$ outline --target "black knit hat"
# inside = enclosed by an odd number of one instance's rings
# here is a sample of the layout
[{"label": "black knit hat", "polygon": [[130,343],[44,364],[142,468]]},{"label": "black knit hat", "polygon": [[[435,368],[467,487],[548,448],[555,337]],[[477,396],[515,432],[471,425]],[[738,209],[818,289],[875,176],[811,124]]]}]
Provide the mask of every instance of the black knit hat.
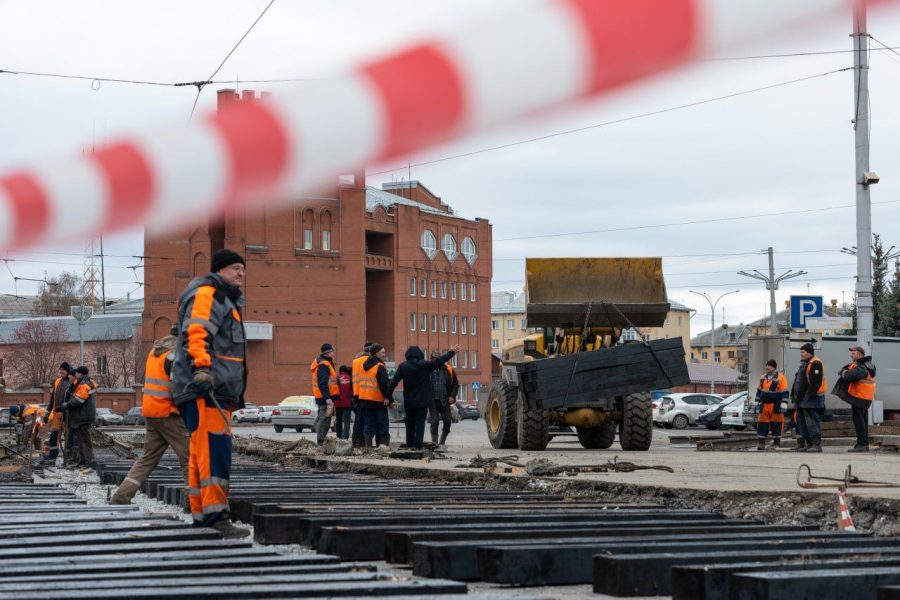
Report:
[{"label": "black knit hat", "polygon": [[327,343],[326,343],[321,346],[320,351],[323,354],[327,352],[335,350],[334,349],[334,348],[331,344]]},{"label": "black knit hat", "polygon": [[802,345],[800,349],[807,352],[808,353],[814,355],[815,353],[815,347],[810,343],[806,343]]},{"label": "black knit hat", "polygon": [[64,370],[67,372],[71,371],[71,366],[66,362],[62,362],[59,367],[60,370]]},{"label": "black knit hat", "polygon": [[237,253],[229,249],[220,249],[213,254],[211,261],[211,272],[217,272],[235,263],[239,263],[246,265],[244,258]]},{"label": "black knit hat", "polygon": [[370,348],[374,343],[374,342],[369,341],[365,341],[363,347],[364,351],[368,351]]},{"label": "black knit hat", "polygon": [[775,369],[777,369],[777,362],[773,359],[771,359],[766,362],[766,366],[770,366],[774,368]]},{"label": "black knit hat", "polygon": [[75,370],[76,373],[82,375],[88,375],[89,371],[87,367],[82,365],[82,366],[77,367]]},{"label": "black knit hat", "polygon": [[372,355],[377,355],[384,347],[381,345],[377,343],[371,343],[369,346],[369,353]]}]

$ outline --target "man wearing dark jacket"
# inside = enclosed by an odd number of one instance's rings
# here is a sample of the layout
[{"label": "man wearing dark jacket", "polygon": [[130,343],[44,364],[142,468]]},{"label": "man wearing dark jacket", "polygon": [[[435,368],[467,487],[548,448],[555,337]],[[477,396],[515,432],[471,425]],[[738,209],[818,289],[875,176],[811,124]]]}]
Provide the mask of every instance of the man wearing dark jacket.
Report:
[{"label": "man wearing dark jacket", "polygon": [[76,376],[67,401],[62,404],[62,408],[68,411],[70,426],[74,432],[74,442],[77,446],[75,453],[77,462],[76,467],[90,467],[93,460],[93,450],[91,436],[91,431],[96,416],[95,395],[97,384],[89,376],[89,370],[84,366],[80,366],[75,370]]},{"label": "man wearing dark jacket", "polygon": [[858,345],[850,348],[851,363],[842,368],[839,372],[841,380],[848,383],[845,394],[839,395],[852,406],[852,418],[857,438],[856,445],[848,452],[868,452],[868,412],[875,397],[876,385],[875,379],[876,373],[876,368],[872,361],[871,356],[866,355],[864,349]]},{"label": "man wearing dark jacket", "polygon": [[59,366],[58,377],[53,380],[50,401],[47,407],[47,427],[50,432],[49,441],[49,453],[41,460],[41,464],[55,465],[59,452],[59,442],[63,432],[63,412],[62,405],[66,398],[71,383],[69,375],[71,368],[68,362],[64,362]]},{"label": "man wearing dark jacket", "polygon": [[331,344],[325,343],[320,348],[320,355],[311,364],[310,369],[312,376],[313,393],[317,407],[317,415],[314,426],[317,436],[317,444],[322,445],[331,426],[332,415],[334,411],[334,402],[340,400],[340,392],[337,369],[334,365],[335,350]]},{"label": "man wearing dark jacket", "polygon": [[826,384],[824,372],[824,366],[821,360],[815,357],[815,347],[810,343],[806,343],[801,347],[800,352],[801,361],[799,369],[795,375],[791,391],[791,398],[797,409],[797,431],[802,438],[798,438],[796,451],[803,452],[822,452],[821,445],[821,421],[824,413]]},{"label": "man wearing dark jacket", "polygon": [[369,347],[370,355],[359,368],[358,377],[353,383],[357,389],[358,403],[358,414],[363,423],[363,443],[365,447],[372,447],[373,436],[376,446],[390,446],[389,421],[387,407],[393,402],[389,391],[390,383],[384,363],[386,356],[386,351],[380,344],[371,343]]},{"label": "man wearing dark jacket", "polygon": [[[441,368],[431,372],[431,381],[434,401],[429,408],[429,420],[432,444],[445,444],[451,427],[451,406],[455,403],[459,388],[459,381],[453,368],[449,363],[445,363]],[[435,359],[440,357],[440,351],[433,350],[430,358]],[[443,421],[443,428],[440,438],[438,438],[439,423]]]},{"label": "man wearing dark jacket", "polygon": [[401,363],[390,383],[387,396],[390,397],[401,381],[404,387],[403,391],[406,431],[406,447],[422,449],[424,442],[424,429],[429,406],[433,404],[433,395],[430,373],[439,369],[459,351],[460,345],[452,346],[450,351],[436,359],[426,361],[423,351],[417,346],[411,346],[405,353],[405,361]]}]

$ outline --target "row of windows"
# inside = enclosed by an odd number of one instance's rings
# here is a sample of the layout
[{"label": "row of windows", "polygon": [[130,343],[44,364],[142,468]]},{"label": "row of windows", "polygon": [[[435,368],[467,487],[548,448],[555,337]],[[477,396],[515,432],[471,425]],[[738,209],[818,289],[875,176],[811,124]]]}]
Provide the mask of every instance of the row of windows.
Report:
[{"label": "row of windows", "polygon": [[[303,246],[303,250],[312,250],[314,247],[314,225],[315,217],[312,209],[305,209],[302,214]],[[332,217],[330,211],[325,210],[321,214],[319,220],[319,227],[321,234],[321,245],[320,249],[323,251],[332,251],[332,245],[331,233],[332,223]]]},{"label": "row of windows", "polygon": [[[441,299],[447,299],[449,290],[450,299],[457,300],[457,289],[459,289],[460,299],[464,301],[468,300],[472,302],[476,301],[476,284],[472,283],[468,284],[460,283],[458,287],[456,282],[431,280],[430,284],[431,298],[437,298],[439,289]],[[409,283],[409,290],[410,296],[416,296],[418,290],[421,297],[427,297],[428,293],[428,281],[425,277],[419,280],[411,276]]]},{"label": "row of windows", "polygon": [[[515,329],[516,324],[514,319],[506,319],[506,329],[508,330]],[[495,319],[491,321],[491,326],[492,330],[496,330],[500,329],[500,321]],[[527,329],[527,319],[521,319],[521,329],[523,330]]]},{"label": "row of windows", "polygon": [[[465,368],[478,369],[478,360],[477,351],[472,351],[462,351],[457,354],[451,359],[450,364],[455,368]],[[426,358],[430,357],[428,348],[423,348]],[[461,393],[466,386],[461,384],[460,388]],[[442,353],[446,351],[443,348],[437,350]],[[456,399],[465,399],[463,397]]]},{"label": "row of windows", "polygon": [[[714,351],[714,362],[721,362],[721,353],[718,351]],[[701,351],[701,360],[708,360],[710,354],[706,351]],[[735,351],[728,351],[727,354],[729,359],[735,359],[736,355]],[[692,359],[694,357],[694,353],[692,351],[691,355]]]},{"label": "row of windows", "polygon": [[[438,252],[437,247],[437,238],[431,230],[425,230],[422,234],[420,240],[421,247],[430,260],[434,259]],[[445,233],[441,240],[441,249],[445,255],[448,261],[452,262],[458,255],[457,239],[450,233]],[[461,250],[463,256],[470,265],[474,263],[477,258],[476,247],[474,240],[468,236],[463,239]]]},{"label": "row of windows", "polygon": [[[432,314],[430,318],[431,332],[438,332],[438,321],[440,318],[440,330],[443,334],[448,332],[448,322],[450,328],[449,333],[456,333],[459,325],[459,333],[466,335],[476,335],[477,331],[477,317],[470,318],[444,315],[440,316]],[[417,321],[418,313],[410,313],[409,322],[411,331],[416,331],[418,326],[420,331],[424,332],[428,331],[429,320],[428,313],[421,313],[421,317]]]}]

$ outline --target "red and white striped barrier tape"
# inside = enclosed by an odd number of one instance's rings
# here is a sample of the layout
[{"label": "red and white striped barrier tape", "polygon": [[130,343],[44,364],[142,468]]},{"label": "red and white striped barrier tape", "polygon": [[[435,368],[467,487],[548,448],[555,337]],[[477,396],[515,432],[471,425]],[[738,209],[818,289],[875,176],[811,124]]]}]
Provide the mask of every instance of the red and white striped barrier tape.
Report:
[{"label": "red and white striped barrier tape", "polygon": [[697,54],[718,50],[850,5],[852,0],[580,0],[550,0],[524,4],[521,9],[466,29],[460,34],[417,45],[295,94],[260,102],[237,102],[216,114],[128,136],[93,154],[0,174],[0,251],[86,237],[142,224],[154,232],[182,228],[237,205],[247,206],[264,201],[283,201],[320,189],[339,174],[427,148],[455,137],[584,99],[684,63]]}]

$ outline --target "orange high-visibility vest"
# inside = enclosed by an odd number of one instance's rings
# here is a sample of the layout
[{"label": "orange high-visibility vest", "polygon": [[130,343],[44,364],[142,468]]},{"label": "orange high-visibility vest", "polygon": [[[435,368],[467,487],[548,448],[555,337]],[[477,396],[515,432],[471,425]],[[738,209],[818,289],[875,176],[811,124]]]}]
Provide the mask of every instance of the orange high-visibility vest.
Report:
[{"label": "orange high-visibility vest", "polygon": [[377,375],[378,369],[384,364],[379,361],[374,366],[367,370],[361,369],[359,391],[358,398],[362,400],[373,402],[377,402],[383,404],[385,398],[377,382]]},{"label": "orange high-visibility vest", "polygon": [[826,392],[827,386],[825,375],[824,366],[821,360],[815,357],[811,359],[806,368],[806,374],[808,382],[809,380],[809,375],[812,368],[813,363],[818,362],[822,370],[822,382],[816,395],[821,395]]},{"label": "orange high-visibility vest", "polygon": [[339,396],[340,392],[337,380],[337,374],[331,361],[324,360],[320,362],[317,359],[312,362],[310,367],[312,380],[313,394],[316,399],[322,399],[323,397],[318,385],[317,373],[319,366],[323,364],[327,366],[329,370],[328,388],[330,396]]},{"label": "orange high-visibility vest", "polygon": [[370,355],[366,354],[358,357],[353,360],[351,365],[352,391],[353,396],[359,397],[359,381],[364,364]]},{"label": "orange high-visibility vest", "polygon": [[[758,387],[764,391],[769,392],[781,393],[788,390],[788,385],[787,380],[782,373],[777,373],[777,376],[771,380],[767,380],[765,373],[760,378]],[[765,389],[767,384],[768,384],[769,389]]]},{"label": "orange high-visibility vest", "polygon": [[147,359],[145,370],[141,413],[143,417],[156,418],[165,418],[173,414],[179,414],[179,410],[174,404],[172,396],[172,383],[165,370],[165,363],[168,352],[156,356],[152,350]]},{"label": "orange high-visibility vest", "polygon": [[[868,401],[872,401],[875,397],[876,385],[875,379],[867,369],[867,376],[865,379],[851,382],[848,387],[848,393],[852,396],[856,398]],[[862,366],[854,362],[849,366]]]}]

